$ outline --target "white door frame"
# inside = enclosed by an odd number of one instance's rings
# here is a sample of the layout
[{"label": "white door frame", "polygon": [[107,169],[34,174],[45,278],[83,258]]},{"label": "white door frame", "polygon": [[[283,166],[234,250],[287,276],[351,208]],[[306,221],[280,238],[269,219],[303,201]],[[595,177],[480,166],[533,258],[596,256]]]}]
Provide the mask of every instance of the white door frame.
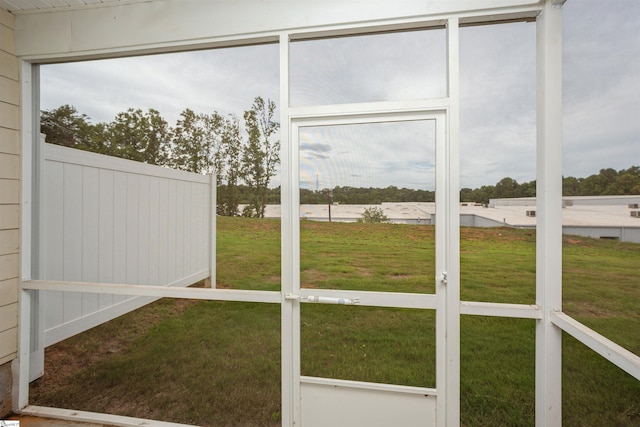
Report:
[{"label": "white door frame", "polygon": [[[392,395],[405,394],[407,403],[412,399],[411,395],[432,396],[433,412],[439,426],[457,424],[459,416],[459,314],[459,309],[449,313],[449,307],[459,307],[459,292],[448,292],[457,286],[459,249],[458,228],[459,210],[457,180],[450,180],[452,157],[448,132],[448,107],[435,107],[431,101],[418,106],[400,108],[398,103],[377,103],[351,107],[347,111],[337,108],[329,113],[326,107],[315,111],[311,108],[290,116],[287,129],[291,143],[284,147],[283,163],[283,226],[283,271],[292,272],[287,278],[283,277],[282,324],[283,425],[301,425],[303,415],[301,400],[303,383],[332,389],[376,391]],[[412,121],[414,120],[435,120],[436,125],[436,261],[435,294],[415,294],[340,290],[300,289],[300,239],[298,139],[299,128],[310,126]],[[360,305],[367,306],[436,309],[436,389],[367,383],[302,376],[300,370],[300,300],[311,296],[358,299]],[[424,404],[416,399],[408,406]],[[447,421],[448,413],[452,417]]]}]

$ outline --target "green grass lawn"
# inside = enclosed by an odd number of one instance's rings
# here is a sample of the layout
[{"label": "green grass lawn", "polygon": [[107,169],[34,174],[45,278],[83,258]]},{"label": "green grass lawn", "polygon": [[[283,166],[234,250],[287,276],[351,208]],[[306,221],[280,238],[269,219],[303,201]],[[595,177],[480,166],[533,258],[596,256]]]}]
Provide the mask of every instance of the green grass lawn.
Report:
[{"label": "green grass lawn", "polygon": [[[46,375],[31,387],[31,403],[212,426],[274,426],[280,424],[280,308],[273,304],[172,300],[165,299],[46,349]],[[302,374],[337,378],[431,387],[435,386],[435,338],[433,311],[349,306],[303,305],[301,314]],[[302,221],[301,230],[301,281],[304,287],[433,293],[435,241],[432,227],[379,224],[333,224]],[[463,316],[461,320],[461,424],[469,426],[533,426],[534,420],[535,320]],[[564,311],[640,355],[640,245],[573,237],[564,237]],[[531,230],[462,228],[461,233],[462,300],[526,303],[535,303],[535,233]],[[640,426],[640,383],[565,334],[563,345],[563,421],[566,426]],[[218,286],[223,288],[277,290],[280,285],[280,225],[278,221],[218,217]]]}]

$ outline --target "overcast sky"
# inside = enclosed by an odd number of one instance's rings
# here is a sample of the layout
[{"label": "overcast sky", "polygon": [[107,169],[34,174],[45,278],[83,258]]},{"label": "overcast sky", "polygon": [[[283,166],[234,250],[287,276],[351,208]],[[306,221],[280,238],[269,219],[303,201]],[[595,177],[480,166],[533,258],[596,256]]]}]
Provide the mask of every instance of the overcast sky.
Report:
[{"label": "overcast sky", "polygon": [[[52,109],[68,103],[95,122],[108,122],[127,108],[156,109],[173,126],[185,107],[203,113],[244,114],[256,96],[273,99],[280,106],[278,47],[274,44],[248,47],[41,66],[41,109]],[[564,176],[585,177],[609,167],[617,170],[640,164],[640,0],[568,0],[564,7]],[[522,182],[535,180],[535,23],[461,28],[461,186],[473,188],[493,184],[507,176]],[[446,41],[444,29],[336,39],[295,42],[291,48],[291,104],[295,106],[440,97],[446,95],[445,76]],[[308,188],[342,186],[434,188],[434,127],[431,121],[306,128],[300,134],[300,184]]]}]

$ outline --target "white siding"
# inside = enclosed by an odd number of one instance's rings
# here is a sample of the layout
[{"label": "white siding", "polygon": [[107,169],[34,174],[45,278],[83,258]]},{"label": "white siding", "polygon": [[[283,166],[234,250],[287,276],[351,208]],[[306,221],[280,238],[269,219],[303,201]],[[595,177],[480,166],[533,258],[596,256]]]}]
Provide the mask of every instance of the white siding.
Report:
[{"label": "white siding", "polygon": [[17,356],[17,317],[19,250],[19,143],[19,85],[18,60],[15,54],[14,17],[0,8],[0,364],[4,364]]}]

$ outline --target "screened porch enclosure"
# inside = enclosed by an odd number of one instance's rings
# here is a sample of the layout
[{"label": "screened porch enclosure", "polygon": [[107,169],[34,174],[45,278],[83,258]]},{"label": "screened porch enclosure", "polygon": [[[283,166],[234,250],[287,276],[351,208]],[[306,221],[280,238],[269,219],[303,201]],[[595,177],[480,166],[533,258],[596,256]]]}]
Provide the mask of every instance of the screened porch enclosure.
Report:
[{"label": "screened porch enclosure", "polygon": [[[16,377],[16,412],[112,425],[137,425],[154,422],[138,418],[36,406],[29,400],[29,381],[42,362],[35,350],[79,332],[73,323],[81,318],[94,325],[106,319],[100,314],[90,321],[90,312],[104,313],[134,298],[163,298],[263,304],[279,307],[281,425],[384,426],[399,420],[404,425],[459,426],[461,398],[461,333],[466,315],[534,325],[530,344],[535,341],[535,424],[542,427],[562,425],[562,333],[567,333],[640,381],[640,358],[562,312],[562,1],[496,0],[392,4],[382,1],[358,11],[336,6],[251,3],[222,6],[203,1],[191,6],[167,0],[174,8],[160,12],[155,1],[51,14],[52,23],[79,27],[78,32],[46,42],[47,32],[36,28],[45,18],[36,14],[23,18],[34,32],[24,37],[22,61],[25,128],[33,129],[38,120],[29,112],[38,110],[37,91],[32,82],[40,62],[142,54],[275,42],[279,48],[281,216],[279,290],[218,289],[181,287],[216,274],[216,257],[215,187],[204,177],[155,177],[154,173],[133,169],[117,170],[100,162],[80,167],[68,152],[38,163],[37,137],[23,133],[23,223],[27,224],[23,236],[20,320],[20,355]],[[470,281],[461,267],[460,189],[461,185],[461,44],[468,27],[526,23],[536,71],[527,89],[535,117],[527,131],[527,158],[535,154],[537,220],[534,267],[528,301],[461,300],[461,289]],[[318,234],[302,218],[300,192],[303,188],[397,185],[393,179],[415,180],[417,186],[433,191],[437,220],[430,235],[422,235],[419,244],[433,251],[419,271],[402,271],[402,260],[415,254],[406,248],[374,261],[396,266],[394,282],[382,284],[365,265],[332,265],[333,250],[314,252],[310,243]],[[326,331],[310,328],[320,312],[356,318],[357,310],[398,314],[406,323],[414,320],[432,345],[422,343],[409,381],[393,384],[381,374],[348,369],[338,374],[313,363],[309,342]],[[324,81],[297,74],[296,64],[320,59],[321,45],[330,44],[340,53],[324,59],[338,62],[336,75],[355,87],[362,76],[341,74],[364,48],[374,50],[385,39],[430,48],[420,64],[431,69],[434,79],[425,81],[418,68],[401,63],[388,75],[369,64],[378,81],[390,81],[406,67],[417,90],[408,90],[399,83],[393,94],[345,92]],[[161,23],[145,19],[144,30],[131,35],[115,17],[127,22],[154,12],[186,24],[167,31]],[[359,270],[361,280],[340,283],[322,279],[340,267]],[[76,312],[43,311],[43,301],[65,307],[67,300]],[[69,176],[70,193],[56,186],[56,179]],[[48,212],[24,208],[41,199]],[[138,225],[135,242],[130,233],[111,232]],[[85,41],[65,47],[64,37]],[[66,215],[59,204],[68,202],[72,213]],[[31,184],[44,176],[39,193]],[[116,34],[118,29],[132,37],[125,41]],[[336,239],[335,247],[345,246],[344,240]],[[202,21],[206,15],[218,25]],[[279,19],[263,20],[265,13]],[[125,254],[113,249],[126,246]]]}]

